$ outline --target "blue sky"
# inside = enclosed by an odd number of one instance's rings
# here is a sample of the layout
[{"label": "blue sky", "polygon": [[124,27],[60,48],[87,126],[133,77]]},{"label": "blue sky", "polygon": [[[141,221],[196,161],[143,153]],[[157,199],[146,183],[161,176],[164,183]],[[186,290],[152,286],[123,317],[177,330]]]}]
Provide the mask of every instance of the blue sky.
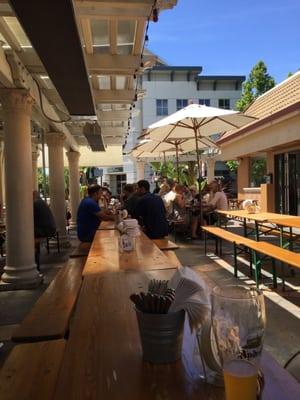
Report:
[{"label": "blue sky", "polygon": [[148,48],[171,65],[202,66],[204,75],[222,74],[247,75],[258,60],[262,59],[266,64],[269,72],[275,79],[277,83],[286,78],[289,71],[294,72],[300,68],[300,0],[212,0],[208,1],[200,0],[178,0],[177,6],[170,10],[165,10],[160,14],[158,23],[150,23]]}]

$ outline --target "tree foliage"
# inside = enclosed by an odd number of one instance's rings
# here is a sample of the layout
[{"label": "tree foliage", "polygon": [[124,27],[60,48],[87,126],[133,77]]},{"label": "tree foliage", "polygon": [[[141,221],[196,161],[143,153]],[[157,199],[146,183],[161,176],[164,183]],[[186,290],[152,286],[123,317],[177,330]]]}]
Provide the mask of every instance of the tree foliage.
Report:
[{"label": "tree foliage", "polygon": [[226,162],[226,164],[230,172],[237,172],[238,166],[239,165],[238,161],[234,160],[230,160]]},{"label": "tree foliage", "polygon": [[236,108],[240,111],[244,111],[251,102],[261,95],[275,86],[275,82],[274,78],[269,75],[267,71],[267,67],[263,61],[259,61],[252,69],[247,80],[243,85],[243,90],[241,98],[236,102]]}]

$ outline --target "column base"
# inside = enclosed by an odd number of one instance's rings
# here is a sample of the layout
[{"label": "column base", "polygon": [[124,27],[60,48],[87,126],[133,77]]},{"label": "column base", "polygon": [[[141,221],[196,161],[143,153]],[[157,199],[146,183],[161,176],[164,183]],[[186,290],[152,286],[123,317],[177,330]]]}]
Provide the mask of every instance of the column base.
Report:
[{"label": "column base", "polygon": [[0,284],[0,291],[9,290],[31,289],[37,287],[41,284],[43,280],[43,276],[36,270],[36,265],[31,266],[17,267],[4,266],[4,272],[1,277]]},{"label": "column base", "polygon": [[77,230],[77,223],[78,222],[74,221],[71,220],[69,225],[69,229],[75,230],[76,228]]}]

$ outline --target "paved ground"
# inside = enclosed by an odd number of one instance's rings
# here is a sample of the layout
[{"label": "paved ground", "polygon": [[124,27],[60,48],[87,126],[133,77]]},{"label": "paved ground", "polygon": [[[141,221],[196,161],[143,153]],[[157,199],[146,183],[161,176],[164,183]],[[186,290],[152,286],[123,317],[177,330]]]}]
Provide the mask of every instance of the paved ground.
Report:
[{"label": "paved ground", "polygon": [[[263,281],[263,285],[266,302],[267,314],[267,329],[265,341],[265,346],[282,365],[293,354],[300,348],[300,274],[297,270],[293,276],[286,270],[287,290],[282,292],[280,286],[276,291],[272,289],[270,277],[266,276]],[[20,323],[57,272],[67,260],[70,249],[57,254],[55,247],[48,256],[43,248],[41,263],[41,271],[45,276],[44,282],[38,289],[4,292],[0,292],[0,340],[5,344],[0,350],[0,365],[3,363],[13,345],[8,339],[16,324]],[[240,275],[238,279],[234,278],[232,272],[233,259],[230,253],[231,247],[225,245],[224,253],[229,253],[220,259],[213,254],[214,246],[213,241],[209,241],[209,255],[204,257],[203,242],[199,240],[193,241],[180,237],[178,241],[180,248],[176,252],[183,265],[196,266],[209,278],[217,284],[232,283],[239,283],[252,284],[247,261],[241,259],[239,265]],[[76,239],[73,233],[70,237],[72,244],[76,245]],[[267,266],[264,270],[267,276],[270,270]],[[0,266],[6,264],[3,258]],[[232,230],[240,230],[235,225]]]}]

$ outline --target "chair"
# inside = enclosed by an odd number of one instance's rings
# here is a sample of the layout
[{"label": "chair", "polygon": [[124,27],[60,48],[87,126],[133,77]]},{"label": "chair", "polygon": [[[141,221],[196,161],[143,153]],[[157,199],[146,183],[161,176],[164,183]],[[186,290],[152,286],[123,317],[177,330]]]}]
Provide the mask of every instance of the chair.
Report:
[{"label": "chair", "polygon": [[297,351],[286,363],[284,366],[284,367],[300,384],[300,351]]}]

